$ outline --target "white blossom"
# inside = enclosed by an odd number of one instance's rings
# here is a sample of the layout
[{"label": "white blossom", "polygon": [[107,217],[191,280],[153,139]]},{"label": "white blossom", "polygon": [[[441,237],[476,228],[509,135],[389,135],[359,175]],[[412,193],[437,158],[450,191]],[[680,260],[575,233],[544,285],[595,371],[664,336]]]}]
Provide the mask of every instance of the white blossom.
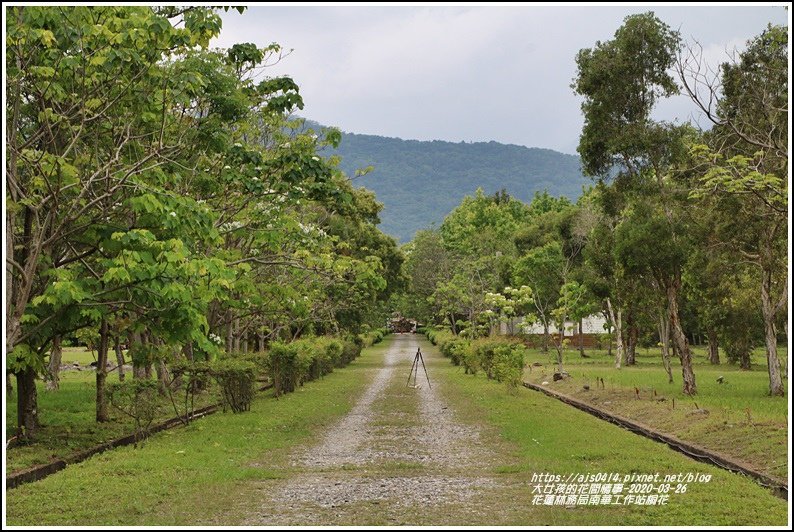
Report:
[{"label": "white blossom", "polygon": [[242,222],[236,220],[234,221],[228,222],[221,225],[220,228],[224,231],[230,231],[238,229],[243,226]]}]

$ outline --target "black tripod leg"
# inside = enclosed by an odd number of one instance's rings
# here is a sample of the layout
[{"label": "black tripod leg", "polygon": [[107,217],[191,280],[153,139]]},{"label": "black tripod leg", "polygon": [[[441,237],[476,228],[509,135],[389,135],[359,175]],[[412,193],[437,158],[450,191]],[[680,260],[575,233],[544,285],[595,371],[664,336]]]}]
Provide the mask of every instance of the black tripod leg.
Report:
[{"label": "black tripod leg", "polygon": [[[432,387],[430,383],[429,378],[424,362],[421,352],[418,352],[418,356],[421,361],[422,365],[423,368],[425,373],[429,388],[433,388]],[[418,373],[418,364],[417,366],[417,375]]]},{"label": "black tripod leg", "polygon": [[413,362],[411,369],[409,373],[408,379],[406,385],[407,387],[408,385],[409,387],[411,378],[414,372],[414,366],[417,365],[417,370],[418,368],[417,361],[416,356]]}]

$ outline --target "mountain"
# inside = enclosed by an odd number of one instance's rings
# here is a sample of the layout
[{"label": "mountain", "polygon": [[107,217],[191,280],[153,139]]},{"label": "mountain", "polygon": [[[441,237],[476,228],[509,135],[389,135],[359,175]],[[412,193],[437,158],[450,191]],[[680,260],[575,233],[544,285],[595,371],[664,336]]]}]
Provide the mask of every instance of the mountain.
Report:
[{"label": "mountain", "polygon": [[573,202],[581,195],[583,186],[592,183],[581,174],[579,157],[550,150],[491,142],[457,143],[442,141],[421,141],[343,132],[340,148],[329,152],[341,156],[341,168],[350,176],[355,176],[355,170],[373,166],[374,170],[363,176],[354,178],[354,185],[363,186],[375,192],[378,200],[385,204],[381,216],[381,229],[404,243],[411,240],[417,230],[440,224],[448,213],[459,204],[465,195],[472,195],[479,186],[489,195],[504,188],[513,196],[528,203],[536,191],[546,190],[554,196],[566,195]]}]

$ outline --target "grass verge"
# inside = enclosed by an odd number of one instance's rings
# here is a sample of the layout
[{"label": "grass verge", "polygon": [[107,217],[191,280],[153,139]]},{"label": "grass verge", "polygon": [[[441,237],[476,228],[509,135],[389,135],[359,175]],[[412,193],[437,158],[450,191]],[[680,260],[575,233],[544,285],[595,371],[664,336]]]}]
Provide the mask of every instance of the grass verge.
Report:
[{"label": "grass verge", "polygon": [[[95,420],[96,374],[91,370],[67,370],[60,373],[60,389],[47,391],[43,382],[37,382],[40,421],[42,425],[37,431],[33,443],[13,447],[7,451],[6,458],[7,473],[11,473],[36,465],[45,464],[57,459],[63,459],[77,452],[132,433],[134,429],[132,420],[111,407],[109,409],[110,421],[98,424]],[[16,427],[17,403],[15,394],[7,401],[6,422],[6,431],[9,436],[14,434]],[[176,415],[168,399],[164,398],[154,425]],[[196,396],[195,409],[218,402],[217,394],[207,391]],[[118,374],[114,372],[107,376],[108,384],[118,382]],[[182,397],[176,396],[177,404],[182,409]]]},{"label": "grass verge", "polygon": [[236,503],[241,489],[247,482],[280,476],[290,448],[309,442],[320,432],[317,428],[331,422],[348,411],[367,383],[373,369],[381,366],[381,354],[388,345],[389,340],[367,349],[352,364],[277,400],[264,396],[257,398],[249,411],[241,414],[217,414],[194,422],[187,428],[179,428],[154,435],[139,449],[127,447],[103,453],[36,483],[27,484],[8,492],[6,516],[8,525],[185,525],[211,521],[213,517]]},{"label": "grass verge", "polygon": [[[492,508],[494,525],[663,525],[667,526],[720,525],[785,525],[787,521],[787,504],[751,480],[690,459],[660,444],[633,434],[541,394],[524,389],[511,390],[480,375],[465,375],[462,369],[448,364],[434,366],[435,378],[444,381],[443,393],[464,420],[473,423],[484,420],[496,429],[498,437],[512,446],[502,457],[494,472],[514,487],[494,492],[492,501],[481,501],[485,508]],[[534,486],[533,473],[559,474],[566,478],[571,474],[617,473],[622,476],[636,473],[665,475],[691,472],[712,475],[709,483],[690,483],[685,493],[671,495],[669,504],[662,506],[611,505],[579,506],[537,506],[531,504]],[[437,352],[429,343],[423,343],[422,351]],[[524,503],[504,503],[510,499]]]},{"label": "grass verge", "polygon": [[771,397],[766,394],[768,378],[765,367],[757,366],[752,371],[743,371],[729,364],[711,365],[705,359],[704,353],[698,353],[694,366],[698,387],[698,396],[690,397],[681,392],[680,366],[674,366],[674,382],[670,384],[657,356],[642,354],[635,365],[616,370],[604,352],[588,352],[591,358],[581,359],[577,353],[568,353],[564,366],[571,378],[556,382],[551,378],[556,366],[549,363],[547,355],[533,349],[527,359],[530,364],[534,362],[544,365],[526,368],[524,379],[535,384],[547,383],[547,387],[606,410],[640,422],[650,427],[747,463],[761,472],[786,480],[788,468],[788,397]]}]

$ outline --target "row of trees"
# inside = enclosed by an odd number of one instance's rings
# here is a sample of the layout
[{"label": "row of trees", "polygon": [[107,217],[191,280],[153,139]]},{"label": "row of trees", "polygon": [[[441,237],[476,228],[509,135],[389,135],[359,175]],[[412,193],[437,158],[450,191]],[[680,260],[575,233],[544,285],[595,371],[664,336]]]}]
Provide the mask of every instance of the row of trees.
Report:
[{"label": "row of trees", "polygon": [[[693,46],[682,45],[679,35],[651,13],[629,16],[612,40],[581,50],[576,58],[578,72],[572,87],[583,99],[584,124],[579,147],[584,172],[597,182],[576,203],[539,193],[528,206],[504,194],[468,196],[444,221],[438,230],[421,231],[406,249],[411,295],[400,303],[428,321],[444,319],[456,334],[488,335],[495,320],[524,315],[541,324],[546,331],[596,312],[603,312],[616,338],[615,365],[633,364],[637,343],[661,344],[665,368],[672,382],[671,353],[680,358],[684,393],[697,394],[690,339],[707,338],[712,363],[719,363],[719,344],[731,360],[749,368],[751,348],[762,343],[766,348],[770,395],[785,393],[777,354],[778,330],[786,327],[788,204],[788,38],[786,28],[771,25],[735,59],[710,72]],[[653,120],[656,102],[684,90],[712,122],[709,130]],[[557,339],[558,363],[562,363],[562,343]]]},{"label": "row of trees", "polygon": [[19,429],[29,437],[38,425],[36,379],[43,375],[56,386],[61,344],[69,337],[95,335],[97,348],[97,421],[108,419],[105,385],[108,346],[128,346],[136,377],[146,378],[154,371],[163,379],[169,361],[211,359],[221,351],[263,350],[271,340],[357,329],[366,319],[381,322],[379,313],[391,291],[400,287],[402,256],[393,240],[376,229],[381,206],[370,192],[353,188],[334,162],[317,152],[340,141],[338,130],[315,132],[288,118],[292,110],[304,108],[297,84],[290,77],[263,78],[261,69],[282,57],[280,45],[237,44],[227,50],[208,49],[209,41],[221,31],[217,8],[81,7],[25,7],[7,9],[6,319],[7,375],[16,375]]}]

